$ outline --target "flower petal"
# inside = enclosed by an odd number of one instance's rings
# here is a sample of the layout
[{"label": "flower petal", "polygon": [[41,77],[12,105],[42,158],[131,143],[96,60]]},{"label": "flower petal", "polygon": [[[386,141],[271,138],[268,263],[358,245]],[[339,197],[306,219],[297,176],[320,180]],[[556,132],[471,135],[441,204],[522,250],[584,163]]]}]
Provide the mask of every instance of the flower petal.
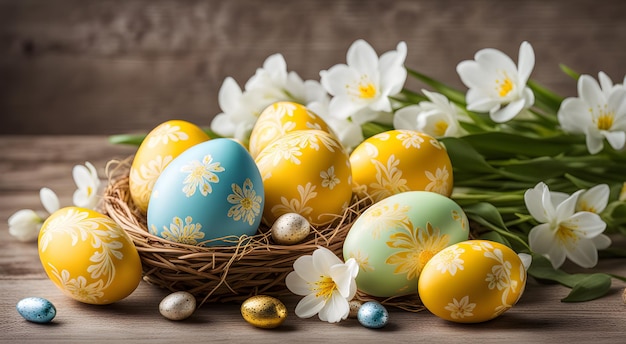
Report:
[{"label": "flower petal", "polygon": [[542,224],[533,228],[529,233],[529,244],[532,251],[545,256],[549,259],[553,267],[556,268],[560,267],[563,263],[566,257],[566,252],[556,239],[554,233],[548,224]]},{"label": "flower petal", "polygon": [[295,312],[296,315],[301,318],[308,318],[320,312],[324,308],[325,304],[324,299],[315,297],[315,294],[310,294],[306,296],[296,305]]},{"label": "flower petal", "polygon": [[525,99],[520,99],[515,101],[514,101],[494,112],[490,113],[490,117],[494,122],[498,123],[502,123],[506,122],[510,120],[516,116],[521,112],[525,105]]},{"label": "flower petal", "polygon": [[294,271],[299,275],[301,279],[307,282],[315,282],[319,280],[321,272],[317,269],[315,267],[313,263],[313,257],[310,255],[305,255],[297,258],[293,263]]},{"label": "flower petal", "polygon": [[600,250],[608,248],[611,244],[612,243],[611,239],[607,235],[601,234],[591,239],[596,247],[596,249]]},{"label": "flower petal", "polygon": [[544,193],[544,189],[548,189],[544,182],[540,182],[533,188],[526,191],[524,195],[525,204],[530,214],[534,218],[539,222],[544,223],[549,222],[549,218],[543,203],[542,198]]},{"label": "flower petal", "polygon": [[561,224],[570,228],[575,229],[577,237],[584,238],[590,239],[599,235],[604,232],[606,228],[606,224],[599,215],[591,212],[582,211],[574,214],[569,218],[561,222]]},{"label": "flower petal", "polygon": [[394,115],[393,121],[393,125],[395,129],[416,130],[417,126],[417,117],[421,110],[420,105],[410,105],[397,110]]},{"label": "flower petal", "polygon": [[44,207],[49,214],[51,214],[60,209],[60,203],[58,198],[56,194],[50,189],[45,187],[40,189],[40,196],[41,202]]},{"label": "flower petal", "polygon": [[576,264],[584,268],[590,268],[594,267],[597,263],[598,259],[598,255],[596,247],[591,239],[579,239],[576,245],[568,246],[567,254],[567,258]]},{"label": "flower petal", "polygon": [[534,67],[535,63],[535,56],[534,51],[530,43],[524,41],[520,46],[518,60],[518,74],[520,79],[520,83],[526,84]]},{"label": "flower petal", "polygon": [[[321,274],[325,275],[329,275],[332,266],[339,264],[339,265],[343,265],[343,263],[333,252],[326,248],[319,246],[312,254],[312,259],[313,265],[316,271]],[[318,276],[319,279],[319,273]]]},{"label": "flower petal", "polygon": [[610,189],[607,184],[599,184],[582,193],[578,199],[576,207],[576,211],[589,211],[594,213],[599,214],[606,208],[609,199]]},{"label": "flower petal", "polygon": [[320,320],[329,322],[330,323],[336,323],[342,320],[346,319],[349,314],[349,304],[347,300],[337,293],[333,293],[331,297],[327,301],[323,308],[319,312],[319,316]]},{"label": "flower petal", "polygon": [[303,279],[294,271],[291,271],[285,279],[285,283],[288,289],[293,293],[297,295],[302,295],[302,296],[311,294],[311,290],[309,287],[309,283]]}]

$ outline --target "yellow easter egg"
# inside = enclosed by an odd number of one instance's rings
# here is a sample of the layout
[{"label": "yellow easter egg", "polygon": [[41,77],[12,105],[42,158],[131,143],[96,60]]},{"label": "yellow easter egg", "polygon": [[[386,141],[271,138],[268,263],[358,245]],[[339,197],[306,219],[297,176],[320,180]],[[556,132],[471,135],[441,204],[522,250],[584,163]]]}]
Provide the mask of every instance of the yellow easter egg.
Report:
[{"label": "yellow easter egg", "polygon": [[153,186],[160,174],[171,161],[187,149],[199,143],[209,140],[209,136],[199,127],[189,122],[181,120],[169,120],[155,127],[145,138],[136,153],[131,166],[129,176],[129,191],[133,202],[144,214],[147,210]]},{"label": "yellow easter egg", "polygon": [[337,218],[350,203],[352,195],[351,178],[351,170],[349,157],[339,141],[332,135],[326,132],[318,130],[300,130],[289,133],[270,143],[255,159],[263,180],[266,200],[263,216],[263,221],[270,226],[280,216],[287,213],[296,213],[304,216],[311,225],[316,226],[328,224]]},{"label": "yellow easter egg", "polygon": [[446,320],[463,323],[474,323],[488,321],[500,315],[515,305],[522,295],[525,288],[527,277],[525,267],[517,254],[507,246],[496,242],[484,240],[468,240],[450,246],[440,251],[429,260],[422,271],[418,283],[418,292],[423,305],[432,313]]},{"label": "yellow easter egg", "polygon": [[55,212],[43,223],[38,240],[39,258],[47,275],[55,285],[67,295],[78,301],[91,304],[109,304],[125,298],[135,290],[141,280],[142,268],[138,251],[128,234],[115,222],[109,217],[89,209],[74,207],[66,207]]},{"label": "yellow easter egg", "polygon": [[274,140],[283,136],[287,133],[297,130],[309,130],[313,129],[325,131],[330,133],[331,130],[323,119],[311,111],[303,105],[294,102],[284,101],[280,101],[270,105],[263,110],[259,116],[250,135],[249,144],[249,150],[252,157],[256,157],[268,144]]},{"label": "yellow easter egg", "polygon": [[436,139],[426,134],[411,130],[391,130],[370,137],[357,146],[350,155],[350,160],[352,167],[354,190],[361,197],[368,195],[376,202],[394,194],[409,191],[426,191],[435,192],[448,197],[451,195],[453,186],[453,173],[450,159],[444,146]]}]

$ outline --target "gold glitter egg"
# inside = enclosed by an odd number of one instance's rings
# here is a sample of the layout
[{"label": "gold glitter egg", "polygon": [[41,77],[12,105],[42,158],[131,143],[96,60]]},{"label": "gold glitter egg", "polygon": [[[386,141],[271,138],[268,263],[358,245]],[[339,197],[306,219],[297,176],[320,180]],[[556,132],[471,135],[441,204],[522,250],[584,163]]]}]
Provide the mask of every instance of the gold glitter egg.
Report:
[{"label": "gold glitter egg", "polygon": [[265,295],[258,295],[249,298],[242,303],[241,308],[241,313],[245,321],[256,327],[263,328],[273,328],[277,327],[283,323],[287,316],[287,308],[281,301],[273,297]]},{"label": "gold glitter egg", "polygon": [[278,244],[289,245],[295,244],[305,239],[310,234],[310,224],[306,218],[299,214],[295,213],[286,213],[277,218],[273,224],[271,230],[272,239]]}]

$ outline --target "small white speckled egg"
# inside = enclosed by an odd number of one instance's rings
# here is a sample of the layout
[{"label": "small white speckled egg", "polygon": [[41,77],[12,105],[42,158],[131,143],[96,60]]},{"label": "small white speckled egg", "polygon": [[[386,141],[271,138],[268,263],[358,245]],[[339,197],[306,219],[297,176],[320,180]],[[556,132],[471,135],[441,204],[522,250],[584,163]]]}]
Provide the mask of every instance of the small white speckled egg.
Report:
[{"label": "small white speckled egg", "polygon": [[19,314],[25,319],[31,322],[40,323],[47,323],[53,320],[56,315],[56,309],[54,305],[48,300],[43,298],[37,297],[28,297],[21,300],[17,303],[16,308]]},{"label": "small white speckled egg", "polygon": [[349,318],[357,318],[358,314],[358,312],[363,303],[362,301],[356,300],[352,300],[350,301],[349,302]]},{"label": "small white speckled egg", "polygon": [[159,311],[164,317],[170,320],[183,320],[191,316],[195,310],[196,306],[196,300],[194,296],[188,292],[182,291],[177,291],[165,297],[159,304]]},{"label": "small white speckled egg", "polygon": [[280,216],[273,224],[271,230],[272,239],[278,244],[291,245],[302,241],[310,234],[310,225],[307,219],[301,215],[296,213],[287,213]]}]

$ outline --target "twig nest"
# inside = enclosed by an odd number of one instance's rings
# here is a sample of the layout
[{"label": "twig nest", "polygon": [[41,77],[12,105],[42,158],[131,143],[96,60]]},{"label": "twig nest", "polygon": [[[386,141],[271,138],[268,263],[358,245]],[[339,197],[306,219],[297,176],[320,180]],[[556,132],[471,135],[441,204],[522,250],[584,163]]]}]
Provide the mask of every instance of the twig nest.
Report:
[{"label": "twig nest", "polygon": [[304,240],[310,234],[310,224],[306,218],[299,214],[295,213],[287,213],[280,216],[273,224],[271,228],[271,232],[272,238],[277,244],[290,245],[296,244]]},{"label": "twig nest", "polygon": [[194,296],[188,292],[184,291],[177,291],[166,296],[159,304],[159,311],[164,317],[170,320],[183,320],[191,316],[195,310],[196,306],[196,300]]}]

